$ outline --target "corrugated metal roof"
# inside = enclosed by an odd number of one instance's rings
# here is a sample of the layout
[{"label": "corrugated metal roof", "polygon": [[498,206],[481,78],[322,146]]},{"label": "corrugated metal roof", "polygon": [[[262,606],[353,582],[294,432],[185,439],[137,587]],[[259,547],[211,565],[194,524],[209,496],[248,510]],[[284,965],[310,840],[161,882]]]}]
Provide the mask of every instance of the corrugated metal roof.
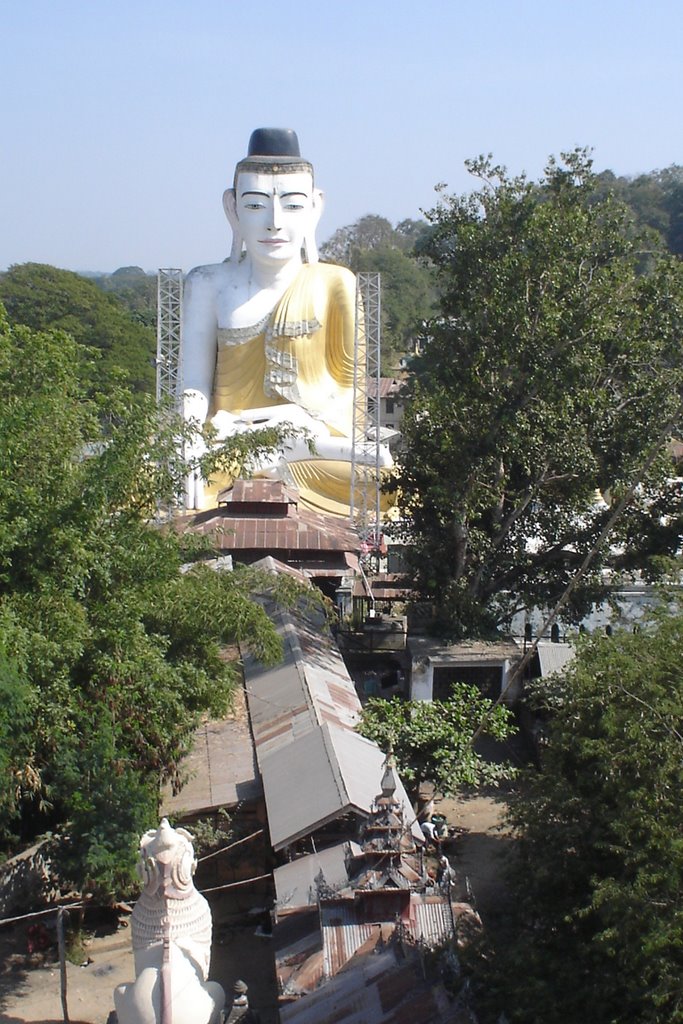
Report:
[{"label": "corrugated metal roof", "polygon": [[562,643],[539,643],[537,650],[541,673],[542,677],[548,676],[554,672],[562,670],[575,656],[575,649],[570,644]]},{"label": "corrugated metal roof", "polygon": [[[379,381],[379,398],[396,398],[403,387],[405,382],[400,379],[392,377],[381,377]],[[376,397],[378,393],[377,383],[375,378],[369,378],[367,386],[368,395],[371,397]]]},{"label": "corrugated metal roof", "polygon": [[[262,756],[258,753],[259,765],[262,776],[272,845],[276,851],[346,813],[368,814],[374,799],[380,791],[383,771],[384,754],[374,743],[349,730],[325,724]],[[399,781],[397,797],[403,804],[414,835],[421,842],[423,838],[404,789]]]},{"label": "corrugated metal roof", "polygon": [[324,986],[295,1001],[281,1006],[279,1011],[282,1024],[319,1024],[323,1021],[333,1021],[337,1024],[438,1024],[471,1024],[473,1019],[460,1003],[451,999],[439,981],[433,984],[424,981],[418,955],[413,951],[400,951],[393,945],[386,949],[369,951],[356,956],[343,972],[328,980]]},{"label": "corrugated metal roof", "polygon": [[187,773],[187,780],[180,792],[174,795],[170,786],[165,787],[162,796],[162,813],[169,815],[187,815],[214,810],[219,807],[233,807],[243,800],[257,799],[263,793],[259,776],[242,693],[239,689],[234,696],[233,714],[225,721],[206,721],[195,731],[191,753],[183,760],[183,771]]},{"label": "corrugated metal roof", "polygon": [[[320,913],[323,941],[323,959],[326,975],[334,976],[358,950],[366,943],[378,926],[390,925],[393,929],[397,912],[401,912],[395,905],[396,898],[403,905],[401,892],[393,891],[387,892],[359,894],[356,900],[347,899],[321,905]],[[453,938],[453,916],[446,897],[442,894],[426,895],[422,893],[411,893],[409,897],[409,918],[402,913],[403,923],[415,940],[421,940],[431,946],[438,945]],[[385,913],[382,908],[383,899],[388,899]],[[367,914],[372,900],[371,915]]]},{"label": "corrugated metal roof", "polygon": [[347,863],[349,859],[361,855],[361,848],[356,842],[345,842],[316,853],[304,856],[275,869],[274,876],[276,891],[277,910],[315,904],[317,900],[316,878],[321,871],[328,886],[335,887],[348,884]]},{"label": "corrugated metal roof", "polygon": [[259,757],[288,744],[295,738],[327,722],[352,730],[360,718],[361,705],[340,653],[328,631],[322,610],[312,610],[306,614],[282,611],[273,616],[283,640],[284,656],[282,662],[272,668],[265,668],[247,655],[244,662],[245,682],[253,733]]},{"label": "corrugated metal roof", "polygon": [[[355,732],[347,732],[337,729],[329,729],[329,735],[353,805],[361,807],[368,814],[373,801],[381,790],[381,781],[384,771],[385,755],[374,742],[366,739]],[[395,800],[403,807],[406,827],[410,827],[412,836],[422,845],[425,839],[419,824],[415,818],[415,813],[398,774],[395,773],[396,786]]]},{"label": "corrugated metal roof", "polygon": [[[380,793],[384,755],[377,745],[354,732],[362,709],[355,688],[320,610],[280,612],[274,618],[285,643],[283,662],[268,670],[245,654],[244,663],[245,685],[258,763],[263,781],[272,845],[278,850],[346,813],[368,815],[374,798]],[[423,843],[423,837],[406,794],[399,779],[397,793],[416,841]]]},{"label": "corrugated metal roof", "polygon": [[354,737],[354,744],[360,747],[358,753],[374,783],[369,799],[355,805],[347,790],[342,772],[330,739],[330,731],[347,733],[324,724],[263,755],[259,751],[258,758],[263,781],[272,845],[276,851],[347,812],[368,813],[372,798],[379,790],[380,768],[378,764],[377,749],[370,744],[367,750],[361,737]]},{"label": "corrugated metal roof", "polygon": [[359,920],[353,901],[348,901],[348,904],[323,905],[320,910],[323,941],[323,960],[325,977],[333,977],[365,942],[371,937],[373,930],[377,930],[377,923]]},{"label": "corrugated metal roof", "polygon": [[[347,974],[356,971],[367,953],[380,951],[399,942],[396,923],[399,919],[413,940],[421,940],[432,947],[454,938],[453,919],[464,916],[476,917],[469,904],[449,904],[447,895],[441,892],[407,893],[394,890],[356,891],[354,895],[321,901],[318,916],[308,910],[288,913],[278,920],[274,933],[277,973],[284,995],[306,995],[305,1004],[325,981],[325,989],[340,972]],[[408,989],[393,983],[393,972],[377,983],[382,1008],[386,1010],[400,1003]],[[438,1018],[420,1016],[414,1019],[428,1022]],[[403,947],[404,954],[411,955],[412,946]]]},{"label": "corrugated metal roof", "polygon": [[411,916],[410,931],[416,939],[421,939],[429,945],[436,945],[449,940],[453,938],[453,923],[452,912],[446,899],[441,896],[427,896],[422,894],[414,893],[411,897]]},{"label": "corrugated metal roof", "polygon": [[299,498],[298,488],[278,480],[258,479],[244,479],[240,478],[234,481],[234,485],[219,495],[219,500],[235,504],[244,503],[257,503],[298,504]]},{"label": "corrugated metal roof", "polygon": [[275,482],[263,481],[239,481],[235,483],[261,485],[253,489],[254,499],[247,502],[229,501],[220,507],[199,513],[190,519],[179,517],[174,521],[174,528],[202,534],[215,534],[214,547],[222,551],[264,550],[272,554],[285,551],[346,552],[359,552],[360,544],[358,534],[342,519],[300,507],[290,501],[283,501],[281,496],[258,498],[261,491],[266,495]]},{"label": "corrugated metal roof", "polygon": [[273,934],[277,977],[282,993],[297,994],[314,990],[323,978],[322,949],[322,939],[319,923],[318,910],[316,906],[307,908],[298,908],[294,912],[285,910],[279,914]]}]

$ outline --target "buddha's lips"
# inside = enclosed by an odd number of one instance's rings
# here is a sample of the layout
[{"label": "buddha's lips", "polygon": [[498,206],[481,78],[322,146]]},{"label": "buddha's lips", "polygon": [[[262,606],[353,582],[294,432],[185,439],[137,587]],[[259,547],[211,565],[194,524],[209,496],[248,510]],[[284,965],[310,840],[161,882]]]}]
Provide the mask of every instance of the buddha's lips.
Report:
[{"label": "buddha's lips", "polygon": [[260,240],[260,244],[276,245],[287,244],[289,240],[282,238],[269,238]]}]

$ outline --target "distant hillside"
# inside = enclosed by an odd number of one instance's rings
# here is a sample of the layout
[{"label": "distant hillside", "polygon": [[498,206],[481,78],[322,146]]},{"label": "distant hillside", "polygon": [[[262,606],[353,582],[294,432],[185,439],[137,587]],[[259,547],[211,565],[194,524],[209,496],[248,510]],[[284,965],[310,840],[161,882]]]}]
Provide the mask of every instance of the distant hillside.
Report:
[{"label": "distant hillside", "polygon": [[146,326],[156,328],[157,282],[157,274],[147,274],[142,268],[135,266],[120,267],[111,274],[92,275],[92,281],[106,293],[114,294],[128,310],[135,321]]},{"label": "distant hillside", "polygon": [[[155,321],[156,289],[155,278],[144,275],[107,276],[96,281],[76,273],[37,263],[14,265],[0,277],[0,298],[12,322],[25,325],[35,330],[60,329],[67,332],[90,351],[84,356],[81,374],[94,390],[104,390],[123,373],[130,387],[137,391],[153,392],[155,383],[154,359],[156,351]],[[101,280],[108,284],[113,280],[123,287],[105,287]]]}]

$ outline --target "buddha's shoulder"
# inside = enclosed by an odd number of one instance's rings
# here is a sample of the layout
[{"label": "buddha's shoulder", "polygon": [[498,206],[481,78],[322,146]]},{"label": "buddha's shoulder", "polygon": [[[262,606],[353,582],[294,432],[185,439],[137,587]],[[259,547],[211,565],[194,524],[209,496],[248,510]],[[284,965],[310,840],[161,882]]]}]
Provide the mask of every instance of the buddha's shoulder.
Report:
[{"label": "buddha's shoulder", "polygon": [[309,266],[312,272],[319,275],[331,284],[338,283],[344,286],[351,286],[355,288],[355,275],[348,268],[334,264],[320,262]]},{"label": "buddha's shoulder", "polygon": [[318,263],[305,266],[305,272],[316,294],[325,294],[329,301],[346,303],[355,301],[356,277],[349,269],[335,264]]},{"label": "buddha's shoulder", "polygon": [[214,287],[232,279],[235,275],[235,265],[228,260],[221,263],[202,265],[194,267],[186,276],[186,286],[189,285],[199,287]]}]

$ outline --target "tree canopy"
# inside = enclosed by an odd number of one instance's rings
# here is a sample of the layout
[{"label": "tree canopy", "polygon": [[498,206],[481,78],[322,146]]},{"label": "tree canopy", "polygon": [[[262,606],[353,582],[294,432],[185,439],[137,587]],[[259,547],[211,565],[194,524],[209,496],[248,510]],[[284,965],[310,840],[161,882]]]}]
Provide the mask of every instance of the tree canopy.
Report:
[{"label": "tree canopy", "polygon": [[113,294],[121,305],[128,311],[133,321],[151,328],[156,328],[157,314],[157,276],[153,274],[146,274],[139,266],[120,267],[111,274],[94,275],[91,279],[102,291]]},{"label": "tree canopy", "polygon": [[631,208],[637,224],[649,227],[657,232],[671,253],[683,257],[683,166],[673,165],[667,168],[631,177],[619,176],[608,170],[598,175],[598,189],[601,194],[613,193]]},{"label": "tree canopy", "polygon": [[[652,253],[651,241],[634,236],[632,214],[612,196],[601,197],[588,155],[580,150],[550,162],[540,183],[512,177],[483,157],[468,164],[481,188],[468,196],[445,196],[430,215],[433,231],[425,248],[436,270],[441,310],[430,322],[425,353],[413,361],[404,426],[404,448],[392,483],[399,491],[411,547],[413,579],[420,593],[438,607],[442,628],[452,636],[492,633],[518,609],[552,606],[599,535],[613,505],[632,481],[641,481],[636,497],[565,613],[577,620],[604,588],[610,570],[644,568],[652,574],[662,558],[675,553],[681,544],[681,486],[675,481],[665,440],[680,427],[683,370],[679,348],[683,322],[683,266],[676,258]],[[659,440],[662,453],[641,479],[646,454]],[[642,246],[650,253],[647,272],[642,274]]]},{"label": "tree canopy", "polygon": [[150,524],[149,514],[176,494],[184,470],[177,454],[177,425],[161,420],[152,400],[120,389],[95,402],[79,377],[80,348],[67,333],[12,326],[3,314],[0,323],[0,378],[3,400],[0,410],[0,716],[0,817],[5,845],[49,829],[63,836],[61,863],[75,885],[119,893],[130,876],[137,836],[155,823],[160,782],[180,783],[183,759],[201,715],[225,712],[236,677],[236,666],[221,655],[222,645],[246,641],[266,661],[280,654],[279,638],[260,604],[250,598],[254,588],[265,584],[250,571],[214,572],[200,562],[182,573],[180,567],[192,557],[182,535]]},{"label": "tree canopy", "polygon": [[[14,266],[0,276],[0,299],[13,323],[22,324],[38,331],[53,329],[67,331],[82,347],[77,352],[81,377],[97,390],[104,391],[123,381],[136,391],[153,393],[155,377],[154,360],[156,352],[155,333],[149,315],[135,317],[113,293],[106,294],[94,281],[72,272],[41,264],[28,263]],[[149,279],[143,277],[145,290],[149,288]],[[139,287],[140,275],[134,275],[135,284]]]},{"label": "tree canopy", "polygon": [[683,833],[680,810],[683,781],[683,678],[680,667],[683,656],[683,615],[680,606],[674,614],[662,611],[655,625],[636,634],[622,632],[593,638],[582,645],[570,670],[536,695],[550,717],[539,770],[522,775],[511,809],[511,821],[517,833],[507,925],[501,941],[487,959],[494,969],[483,980],[482,997],[496,993],[493,1021],[503,1007],[512,1024],[576,1024],[627,1021],[631,1024],[673,1024],[683,1021]]},{"label": "tree canopy", "polygon": [[477,727],[486,719],[485,735],[501,741],[513,732],[512,715],[502,704],[494,707],[491,701],[483,696],[475,685],[455,682],[448,701],[432,701],[371,698],[364,707],[359,730],[363,736],[375,741],[386,752],[392,751],[402,780],[415,791],[423,781],[433,782],[437,790],[444,794],[452,794],[462,787],[495,782],[509,774],[509,767],[486,759],[473,747],[471,741]]},{"label": "tree canopy", "polygon": [[421,323],[432,314],[435,300],[434,284],[430,270],[416,255],[416,248],[430,232],[427,222],[406,219],[398,223],[395,229],[387,219],[377,215],[366,215],[351,225],[339,229],[320,247],[321,258],[347,266],[355,272],[378,272],[382,274],[382,371],[388,374],[396,367],[401,356],[411,350],[411,342],[419,332]]}]

